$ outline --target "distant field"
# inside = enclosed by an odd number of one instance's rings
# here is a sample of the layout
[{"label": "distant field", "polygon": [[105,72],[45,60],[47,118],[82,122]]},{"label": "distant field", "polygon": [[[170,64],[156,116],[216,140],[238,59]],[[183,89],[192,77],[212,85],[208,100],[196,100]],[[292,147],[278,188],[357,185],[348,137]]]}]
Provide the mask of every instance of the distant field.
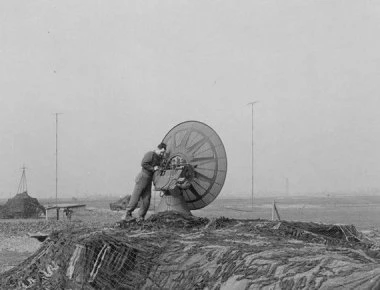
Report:
[{"label": "distant field", "polygon": [[[0,220],[0,273],[15,266],[39,248],[39,243],[27,235],[28,233],[49,232],[67,227],[86,225],[90,227],[97,226],[101,228],[112,226],[120,219],[123,213],[110,211],[108,203],[117,201],[118,197],[108,199],[64,200],[58,202],[65,203],[83,203],[87,205],[84,210],[74,210],[73,219],[69,222],[62,213],[60,221],[56,221],[53,213],[47,224],[43,218],[37,220],[29,219]],[[276,203],[282,220],[320,222],[328,224],[354,224],[358,230],[380,230],[380,197],[368,196],[346,197],[340,196],[338,197],[298,197],[276,198]],[[240,219],[271,219],[271,212],[274,198],[256,198],[252,207],[251,199],[232,199],[218,198],[204,209],[191,212],[196,216],[211,218],[221,216]],[[152,201],[151,209],[148,213],[148,217],[153,212],[160,199],[157,195]],[[47,204],[48,200],[39,200],[43,204]]]},{"label": "distant field", "polygon": [[[316,197],[312,198],[306,197],[296,197],[276,198],[276,204],[282,219],[293,221],[309,221],[326,223],[331,224],[354,224],[357,228],[362,230],[375,228],[380,230],[380,196],[359,196],[355,197],[349,196],[340,196],[338,197]],[[271,219],[271,214],[273,198],[259,198],[255,199],[253,209],[250,199],[231,199],[219,198],[204,209],[193,211],[193,215],[211,218],[221,216],[245,219]],[[92,207],[109,209],[109,203],[115,200],[102,200],[84,201],[79,201],[85,203],[88,207]],[[156,198],[157,205],[160,198]]]},{"label": "distant field", "polygon": [[[277,207],[280,215],[282,219],[292,221],[306,221],[319,222],[331,224],[354,224],[359,230],[374,229],[380,229],[380,196],[334,196],[332,197],[287,197],[275,198]],[[252,207],[251,199],[236,199],[218,198],[204,209],[193,211],[194,215],[209,218],[223,216],[232,218],[249,219],[271,219],[271,212],[274,198],[256,198]],[[81,199],[74,202],[77,203],[84,203],[90,208],[109,209],[109,203],[117,200],[117,197],[108,199],[88,200]],[[155,208],[153,202],[159,204],[159,198],[157,195],[156,198],[152,198],[152,203],[151,210]],[[73,202],[68,199],[61,202]],[[46,204],[46,201],[41,200],[41,203]]]},{"label": "distant field", "polygon": [[[285,198],[276,200],[276,204],[282,219],[292,221],[308,221],[332,224],[340,223],[341,224],[353,224],[360,230],[375,228],[380,229],[380,197],[359,197],[355,198],[349,197],[341,197],[339,198],[315,198],[311,199],[299,198]],[[255,201],[253,209],[250,200],[218,200],[206,208],[199,211],[195,214],[202,216],[211,215],[222,215],[237,218],[255,218],[271,219],[273,199],[259,199]]]}]

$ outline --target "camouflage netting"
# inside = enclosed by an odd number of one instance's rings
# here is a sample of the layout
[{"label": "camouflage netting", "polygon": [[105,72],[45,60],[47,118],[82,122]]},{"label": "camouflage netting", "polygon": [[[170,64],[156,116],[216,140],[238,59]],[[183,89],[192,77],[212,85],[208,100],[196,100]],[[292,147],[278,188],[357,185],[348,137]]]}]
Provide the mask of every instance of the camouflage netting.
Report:
[{"label": "camouflage netting", "polygon": [[3,289],[208,289],[320,289],[377,289],[380,285],[380,250],[377,244],[356,231],[354,226],[318,224],[314,223],[258,220],[239,220],[224,218],[212,219],[187,217],[177,213],[170,212],[153,215],[147,221],[140,223],[133,222],[119,224],[116,228],[98,229],[82,228],[68,229],[52,233],[37,252],[18,266],[0,275],[0,284]]},{"label": "camouflage netting", "polygon": [[45,213],[45,208],[39,203],[37,199],[29,196],[27,192],[26,192],[16,194],[13,198],[9,199],[5,205],[0,208],[0,218],[8,219],[11,218],[36,218]]}]

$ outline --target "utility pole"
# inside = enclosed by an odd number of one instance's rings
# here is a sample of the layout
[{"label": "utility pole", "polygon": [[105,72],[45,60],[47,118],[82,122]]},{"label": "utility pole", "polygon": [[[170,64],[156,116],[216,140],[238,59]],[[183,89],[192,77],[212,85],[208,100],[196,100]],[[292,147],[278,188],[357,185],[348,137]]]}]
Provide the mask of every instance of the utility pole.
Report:
[{"label": "utility pole", "polygon": [[249,103],[246,105],[251,105],[252,127],[251,134],[252,140],[251,138],[252,151],[251,155],[252,157],[251,162],[252,176],[251,180],[252,200],[251,199],[252,205],[252,210],[253,212],[254,204],[254,105],[259,102],[258,101],[254,101]]},{"label": "utility pole", "polygon": [[56,195],[55,197],[56,203],[56,210],[57,220],[59,220],[59,216],[58,199],[58,115],[63,114],[61,113],[55,113],[56,121],[56,193],[55,191]]}]

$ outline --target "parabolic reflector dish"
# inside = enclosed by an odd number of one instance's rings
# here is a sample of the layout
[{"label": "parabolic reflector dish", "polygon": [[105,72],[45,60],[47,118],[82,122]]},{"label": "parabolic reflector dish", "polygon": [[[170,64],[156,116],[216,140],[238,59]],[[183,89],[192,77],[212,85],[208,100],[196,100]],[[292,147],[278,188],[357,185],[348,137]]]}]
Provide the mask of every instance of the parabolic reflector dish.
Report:
[{"label": "parabolic reflector dish", "polygon": [[187,189],[181,189],[185,201],[190,210],[200,209],[208,205],[217,197],[221,190],[225,181],[227,169],[227,160],[224,146],[220,138],[212,128],[202,122],[194,121],[187,121],[177,125],[170,130],[162,141],[167,144],[168,160],[179,157],[187,163],[191,165],[194,170],[193,177],[191,181],[191,186]]}]

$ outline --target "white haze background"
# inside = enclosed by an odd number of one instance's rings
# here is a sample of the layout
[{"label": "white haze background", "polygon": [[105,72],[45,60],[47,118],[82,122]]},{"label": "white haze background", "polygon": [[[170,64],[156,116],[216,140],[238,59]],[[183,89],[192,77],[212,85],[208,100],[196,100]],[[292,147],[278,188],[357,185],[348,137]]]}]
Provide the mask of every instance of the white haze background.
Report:
[{"label": "white haze background", "polygon": [[216,130],[224,142],[228,157],[228,176],[221,196],[251,196],[251,110],[247,103],[257,99],[260,103],[255,106],[255,173],[257,194],[285,193],[285,178],[289,179],[291,193],[314,194],[318,192],[361,192],[380,187],[380,113],[380,2],[373,1],[134,1],[0,1],[0,197],[9,198],[16,193],[22,166],[26,164],[29,192],[34,197],[55,197],[55,112],[63,113],[59,118],[59,196],[68,197],[98,194],[122,195],[131,192],[143,153],[154,148],[174,125],[185,120],[198,120],[206,123]]}]

